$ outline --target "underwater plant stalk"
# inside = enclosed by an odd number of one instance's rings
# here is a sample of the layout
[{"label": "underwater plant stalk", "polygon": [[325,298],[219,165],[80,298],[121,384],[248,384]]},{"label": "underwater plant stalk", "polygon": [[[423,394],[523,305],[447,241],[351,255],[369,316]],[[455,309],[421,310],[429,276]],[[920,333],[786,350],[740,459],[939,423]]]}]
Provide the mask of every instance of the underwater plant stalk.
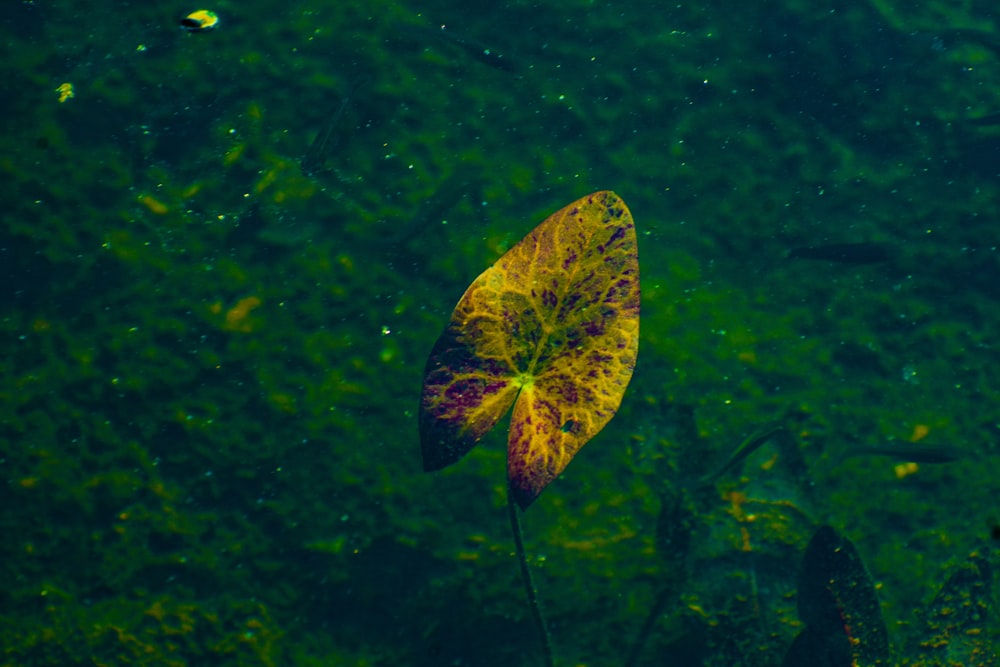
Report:
[{"label": "underwater plant stalk", "polygon": [[539,632],[546,667],[554,667],[554,661],[550,637],[527,560],[524,547],[519,515],[519,510],[508,488],[508,505],[511,528],[514,539],[516,551],[529,604]]},{"label": "underwater plant stalk", "polygon": [[661,591],[658,595],[644,622],[642,627],[633,644],[623,667],[636,667],[639,663],[643,648],[654,630],[657,621],[666,609],[667,605],[673,597],[673,591],[668,588]]}]

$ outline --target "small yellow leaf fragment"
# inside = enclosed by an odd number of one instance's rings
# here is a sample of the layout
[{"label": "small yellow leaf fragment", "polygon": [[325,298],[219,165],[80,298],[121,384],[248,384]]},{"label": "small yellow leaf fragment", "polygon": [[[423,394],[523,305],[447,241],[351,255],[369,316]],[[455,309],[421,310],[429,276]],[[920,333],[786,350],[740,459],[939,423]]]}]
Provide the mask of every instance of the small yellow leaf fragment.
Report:
[{"label": "small yellow leaf fragment", "polygon": [[245,151],[247,145],[240,143],[229,149],[225,154],[223,160],[223,164],[226,166],[230,166],[236,163],[241,158]]},{"label": "small yellow leaf fragment", "polygon": [[925,424],[916,424],[914,427],[909,439],[911,443],[912,442],[917,442],[925,438],[928,434],[930,430],[929,426]]},{"label": "small yellow leaf fragment", "polygon": [[151,212],[157,215],[164,215],[170,211],[167,205],[150,195],[146,194],[139,197],[139,202],[147,208]]},{"label": "small yellow leaf fragment", "polygon": [[919,471],[919,467],[918,464],[914,462],[904,462],[906,463],[901,463],[894,466],[894,471],[897,479],[902,479]]},{"label": "small yellow leaf fragment", "polygon": [[213,29],[218,25],[219,21],[218,15],[209,10],[199,9],[185,16],[180,22],[181,28],[190,32],[200,32]]},{"label": "small yellow leaf fragment", "polygon": [[248,319],[250,312],[262,304],[261,300],[255,296],[250,296],[239,300],[235,305],[226,312],[225,317],[224,329],[230,331],[250,332],[253,328]]},{"label": "small yellow leaf fragment", "polygon": [[64,82],[58,86],[55,90],[59,95],[58,100],[60,104],[65,102],[69,99],[75,97],[74,87],[72,83]]},{"label": "small yellow leaf fragment", "polygon": [[707,619],[709,616],[700,605],[694,604],[693,603],[687,605],[690,610]]}]

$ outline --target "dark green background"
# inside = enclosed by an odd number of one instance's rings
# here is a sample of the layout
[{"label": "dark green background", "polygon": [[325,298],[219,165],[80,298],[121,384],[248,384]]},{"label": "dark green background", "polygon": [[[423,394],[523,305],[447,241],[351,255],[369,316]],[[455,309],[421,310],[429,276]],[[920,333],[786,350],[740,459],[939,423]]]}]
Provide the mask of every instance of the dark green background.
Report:
[{"label": "dark green background", "polygon": [[[539,655],[506,523],[503,428],[452,469],[422,474],[415,416],[425,358],[466,284],[549,213],[592,190],[613,189],[629,203],[639,231],[643,307],[639,367],[618,415],[524,516],[526,540],[561,665],[620,665],[658,590],[671,592],[640,664],[778,665],[793,632],[794,574],[812,526],[828,522],[853,540],[872,573],[897,653],[916,660],[921,607],[970,550],[995,547],[998,529],[1000,265],[996,248],[1000,193],[1000,35],[994,2],[785,1],[688,3],[295,1],[219,2],[217,30],[191,35],[176,25],[195,5],[143,2],[93,10],[78,3],[10,1],[0,17],[0,304],[0,665],[535,665]],[[797,462],[777,486],[753,486],[774,471],[770,444],[707,491],[691,487],[752,430],[782,414],[794,415]],[[898,478],[889,457],[839,458],[852,446],[906,443],[920,424],[930,429],[925,441],[962,448],[964,459]],[[886,243],[894,260],[861,266],[784,259],[790,248],[837,242]],[[517,71],[497,70],[434,32],[441,24],[467,41],[501,52]],[[330,139],[316,166],[304,174],[300,159],[332,120]],[[757,525],[734,502],[733,490],[762,502]],[[226,312],[252,296],[260,305],[227,326]],[[747,561],[740,527],[754,529],[750,548],[776,561]],[[60,104],[56,87],[72,82],[76,96]],[[782,574],[786,589],[764,584]]]}]

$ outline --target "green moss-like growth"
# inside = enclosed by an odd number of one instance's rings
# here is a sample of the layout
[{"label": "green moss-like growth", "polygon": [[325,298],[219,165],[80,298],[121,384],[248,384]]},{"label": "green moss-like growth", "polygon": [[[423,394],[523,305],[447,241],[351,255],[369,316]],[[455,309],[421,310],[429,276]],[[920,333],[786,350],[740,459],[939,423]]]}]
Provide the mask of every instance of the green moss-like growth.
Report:
[{"label": "green moss-like growth", "polygon": [[[561,656],[592,665],[621,664],[653,603],[663,601],[640,660],[737,664],[745,645],[767,646],[745,662],[775,665],[788,630],[787,600],[753,599],[735,502],[743,495],[768,507],[760,549],[782,563],[808,530],[769,518],[781,499],[849,536],[874,575],[895,646],[912,647],[912,613],[942,584],[947,564],[995,540],[996,419],[996,252],[997,38],[981,7],[935,2],[903,10],[883,2],[826,8],[803,2],[661,8],[576,2],[552,9],[519,1],[492,8],[427,5],[419,15],[395,3],[308,2],[217,6],[217,30],[185,34],[161,6],[80,9],[65,2],[15,3],[0,18],[8,43],[0,68],[7,130],[0,139],[0,466],[1,664],[514,664],[527,631],[502,504],[502,442],[488,439],[455,471],[432,481],[420,474],[416,414],[422,365],[461,289],[555,205],[606,187],[620,192],[642,224],[643,328],[636,376],[616,418],[549,489],[524,526]],[[787,452],[771,442],[706,489],[694,484],[750,432],[779,415],[789,416],[799,471],[780,486],[763,484]],[[920,439],[967,449],[957,463],[898,468],[896,460],[840,457],[849,446]],[[877,243],[892,249],[891,261],[859,266],[785,259],[791,248],[847,242]],[[443,22],[453,34],[504,54],[517,72],[491,67],[436,32]],[[332,136],[320,160],[301,168],[310,144],[329,127]],[[685,568],[692,559],[705,564],[700,579]]]}]

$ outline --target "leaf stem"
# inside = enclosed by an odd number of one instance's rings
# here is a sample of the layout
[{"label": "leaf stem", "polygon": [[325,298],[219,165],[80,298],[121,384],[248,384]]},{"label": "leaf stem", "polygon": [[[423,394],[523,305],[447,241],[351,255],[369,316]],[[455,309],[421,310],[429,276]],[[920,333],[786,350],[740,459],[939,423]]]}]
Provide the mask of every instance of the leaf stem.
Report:
[{"label": "leaf stem", "polygon": [[526,556],[525,552],[518,508],[508,487],[508,504],[510,523],[522,577],[531,611],[539,633],[546,667],[554,667],[554,662],[551,639],[538,597]]}]

